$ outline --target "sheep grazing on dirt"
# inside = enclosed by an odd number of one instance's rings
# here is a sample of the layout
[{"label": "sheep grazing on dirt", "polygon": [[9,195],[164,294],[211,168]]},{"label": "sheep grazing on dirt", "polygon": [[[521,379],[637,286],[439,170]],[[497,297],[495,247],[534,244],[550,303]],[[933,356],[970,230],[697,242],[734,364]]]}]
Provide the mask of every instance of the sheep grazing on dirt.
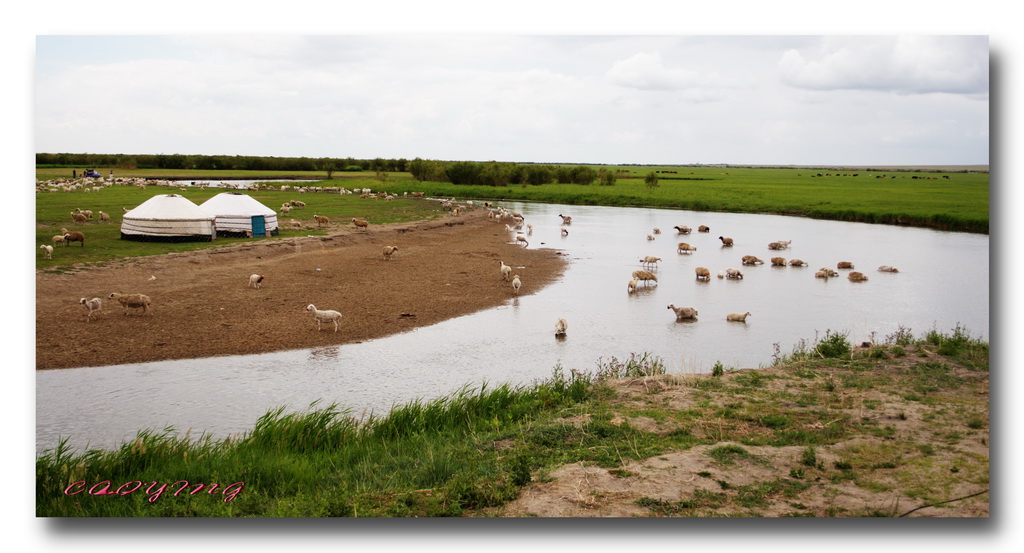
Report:
[{"label": "sheep grazing on dirt", "polygon": [[252,274],[249,278],[247,287],[252,287],[260,290],[261,284],[265,277],[262,275],[256,274]]},{"label": "sheep grazing on dirt", "polygon": [[689,254],[698,250],[696,247],[684,242],[679,242],[677,245],[677,253],[683,254],[684,253]]},{"label": "sheep grazing on dirt", "polygon": [[65,246],[68,246],[70,242],[74,242],[76,241],[80,242],[81,246],[84,247],[84,234],[80,232],[68,232],[63,235],[63,242]]},{"label": "sheep grazing on dirt", "polygon": [[734,245],[734,241],[732,238],[728,238],[720,236],[719,239],[722,241],[723,247],[731,247]]},{"label": "sheep grazing on dirt", "polygon": [[573,217],[560,214],[558,215],[562,220],[562,224],[566,225],[571,224],[572,220],[572,218]]},{"label": "sheep grazing on dirt", "polygon": [[74,223],[79,224],[84,224],[86,221],[86,216],[79,212],[71,212],[71,216]]},{"label": "sheep grazing on dirt", "polygon": [[638,261],[642,262],[642,266],[647,267],[656,267],[658,262],[662,259],[660,257],[652,256],[646,256]]},{"label": "sheep grazing on dirt", "polygon": [[121,304],[123,314],[127,315],[129,309],[142,308],[142,316],[151,309],[151,301],[150,297],[144,294],[125,294],[116,292],[111,294],[107,297],[117,301]]},{"label": "sheep grazing on dirt", "polygon": [[791,243],[791,239],[790,241],[777,241],[769,243],[768,248],[770,250],[784,250],[788,248]]},{"label": "sheep grazing on dirt", "polygon": [[384,260],[391,260],[391,259],[395,252],[397,252],[399,248],[396,246],[384,246],[382,252]]},{"label": "sheep grazing on dirt", "polygon": [[41,249],[45,251],[45,253],[44,257],[47,259],[52,259],[53,247],[53,246],[44,244],[40,246],[40,250]]},{"label": "sheep grazing on dirt", "polygon": [[638,285],[638,279],[633,278],[635,279],[630,280],[627,286],[627,292],[628,294],[632,294],[637,291],[636,290]]},{"label": "sheep grazing on dirt", "polygon": [[695,308],[689,307],[676,307],[672,304],[668,304],[667,308],[673,310],[675,313],[677,321],[680,320],[694,320],[697,318],[698,312]]},{"label": "sheep grazing on dirt", "polygon": [[518,295],[519,291],[522,286],[522,282],[519,275],[514,275],[512,279],[511,285],[513,289],[515,294]]},{"label": "sheep grazing on dirt", "polygon": [[725,277],[731,279],[744,279],[742,272],[740,270],[733,268],[728,268],[725,272]]},{"label": "sheep grazing on dirt", "polygon": [[110,218],[109,214],[102,212],[104,211],[99,211],[98,213],[100,221],[109,223],[110,222]]},{"label": "sheep grazing on dirt", "polygon": [[772,257],[770,260],[771,266],[776,267],[785,267],[787,264],[786,259],[782,257]]},{"label": "sheep grazing on dirt", "polygon": [[369,223],[367,222],[369,221],[354,218],[353,217],[352,222],[356,227],[361,228],[368,228]]},{"label": "sheep grazing on dirt", "polygon": [[790,266],[808,266],[808,263],[800,259],[792,259],[788,262]]},{"label": "sheep grazing on dirt", "polygon": [[745,323],[747,317],[751,315],[750,311],[742,314],[735,313],[731,313],[727,315],[726,320],[728,321],[741,322]]},{"label": "sheep grazing on dirt", "polygon": [[861,272],[854,271],[848,274],[848,280],[858,282],[861,281],[865,281],[869,278]]},{"label": "sheep grazing on dirt", "polygon": [[313,304],[309,304],[306,309],[313,314],[313,318],[317,323],[319,333],[322,323],[334,322],[334,331],[338,332],[338,325],[342,315],[339,311],[333,310],[318,310]]},{"label": "sheep grazing on dirt", "polygon": [[852,262],[846,261],[840,261],[837,265],[837,269],[854,269],[854,265]]},{"label": "sheep grazing on dirt", "polygon": [[500,270],[503,280],[507,281],[511,281],[512,271],[512,267],[507,265],[502,261],[499,261],[500,265]]},{"label": "sheep grazing on dirt", "polygon": [[318,227],[327,226],[329,223],[329,218],[325,216],[321,216],[314,214],[313,218],[317,223]]},{"label": "sheep grazing on dirt", "polygon": [[708,226],[704,225],[700,225],[698,228],[698,232],[702,232],[705,233],[710,232],[710,228]]},{"label": "sheep grazing on dirt", "polygon": [[564,318],[560,318],[556,321],[555,330],[555,334],[556,338],[564,338],[567,333],[567,323]]},{"label": "sheep grazing on dirt", "polygon": [[896,267],[885,265],[881,265],[883,266],[878,267],[878,271],[883,272],[898,273],[899,271]]},{"label": "sheep grazing on dirt", "polygon": [[710,272],[708,268],[704,267],[695,267],[696,280],[710,280]]},{"label": "sheep grazing on dirt", "polygon": [[676,229],[678,234],[690,234],[691,232],[691,228],[687,226],[675,226],[674,228]]},{"label": "sheep grazing on dirt", "polygon": [[657,276],[651,272],[647,270],[637,270],[632,273],[632,278],[636,280],[643,281],[644,285],[647,286],[650,280],[651,281],[657,282]]},{"label": "sheep grazing on dirt", "polygon": [[763,264],[763,260],[761,260],[755,256],[750,255],[746,255],[742,257],[741,262],[744,265],[751,266],[759,264]]}]

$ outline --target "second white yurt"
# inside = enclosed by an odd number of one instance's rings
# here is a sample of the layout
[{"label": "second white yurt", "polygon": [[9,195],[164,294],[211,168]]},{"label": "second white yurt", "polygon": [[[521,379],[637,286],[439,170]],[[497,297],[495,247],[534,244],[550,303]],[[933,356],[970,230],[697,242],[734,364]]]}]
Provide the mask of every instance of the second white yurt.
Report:
[{"label": "second white yurt", "polygon": [[212,197],[199,206],[206,214],[214,215],[218,236],[247,236],[260,237],[278,235],[278,224],[276,212],[250,196],[240,192],[225,192]]},{"label": "second white yurt", "polygon": [[123,215],[121,229],[121,239],[139,241],[185,242],[192,241],[212,241],[215,237],[214,217],[186,198],[176,194],[167,194],[154,196]]}]

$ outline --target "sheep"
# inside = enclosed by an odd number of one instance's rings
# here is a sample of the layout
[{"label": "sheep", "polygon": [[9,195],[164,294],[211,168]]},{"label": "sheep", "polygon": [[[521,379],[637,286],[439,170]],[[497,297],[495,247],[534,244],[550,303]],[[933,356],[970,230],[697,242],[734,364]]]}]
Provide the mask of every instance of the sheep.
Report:
[{"label": "sheep", "polygon": [[733,279],[744,279],[742,272],[740,270],[733,268],[728,268],[725,272],[726,278]]},{"label": "sheep", "polygon": [[142,294],[126,294],[114,292],[109,295],[107,299],[112,299],[118,301],[122,306],[122,312],[126,316],[129,308],[141,308],[143,316],[151,307],[151,300],[149,296]]},{"label": "sheep", "polygon": [[525,236],[516,236],[516,243],[522,242],[524,247],[524,248],[529,246],[529,242],[527,240]]},{"label": "sheep", "polygon": [[290,221],[291,226],[294,228],[301,228],[303,224],[299,221],[294,219]]},{"label": "sheep", "polygon": [[86,218],[84,214],[76,212],[71,212],[71,216],[74,223],[79,224],[83,224],[86,222]]},{"label": "sheep", "polygon": [[352,222],[356,227],[361,228],[368,228],[369,223],[367,222],[369,221],[353,218],[352,217]]},{"label": "sheep", "polygon": [[560,214],[558,215],[562,220],[562,224],[566,225],[571,224],[572,220],[572,218],[573,217]]},{"label": "sheep", "polygon": [[768,248],[770,250],[783,250],[788,248],[791,243],[791,239],[790,241],[777,241],[769,243]]},{"label": "sheep", "polygon": [[750,255],[746,255],[742,257],[741,262],[744,265],[751,266],[759,264],[763,264],[763,260],[761,260],[755,256]]},{"label": "sheep", "polygon": [[698,232],[702,232],[705,233],[710,232],[710,228],[709,227],[704,225],[700,225],[698,228]]},{"label": "sheep", "polygon": [[869,278],[861,272],[854,271],[848,274],[848,280],[858,282],[861,281],[865,281]]},{"label": "sheep", "polygon": [[522,285],[522,282],[519,275],[514,275],[512,279],[511,285],[515,293],[518,297],[519,291]]},{"label": "sheep", "polygon": [[822,278],[826,279],[838,276],[837,272],[831,269],[826,267],[821,267],[815,274],[815,278]]},{"label": "sheep", "polygon": [[70,242],[79,241],[84,248],[84,234],[80,232],[66,232],[63,236],[63,242],[66,248]]},{"label": "sheep", "polygon": [[261,284],[265,277],[262,275],[256,274],[252,274],[249,278],[247,287],[252,287],[260,290]]},{"label": "sheep", "polygon": [[638,261],[642,262],[642,266],[648,267],[652,266],[656,266],[661,259],[660,257],[650,256],[646,256]]},{"label": "sheep", "polygon": [[52,259],[53,247],[53,246],[44,244],[40,246],[40,250],[41,249],[45,251],[45,258],[48,259]]},{"label": "sheep", "polygon": [[676,226],[672,228],[676,229],[678,234],[690,234],[691,232],[691,228],[687,226]]},{"label": "sheep", "polygon": [[79,303],[85,306],[88,311],[87,316],[87,320],[91,320],[91,318],[94,312],[102,311],[102,301],[98,296],[89,300],[85,298],[81,298]]},{"label": "sheep", "polygon": [[630,280],[627,286],[627,292],[628,294],[632,294],[637,291],[636,290],[638,285],[638,279],[633,278],[635,279]]},{"label": "sheep", "polygon": [[51,239],[52,244],[55,246],[59,243],[63,243],[64,239],[64,238],[63,234],[59,235],[54,235]]},{"label": "sheep", "polygon": [[895,267],[886,265],[881,265],[883,266],[878,267],[878,271],[882,272],[886,272],[897,273],[900,271]]},{"label": "sheep", "polygon": [[676,307],[672,304],[668,304],[667,308],[673,310],[675,313],[677,321],[691,319],[695,320],[697,318],[698,312],[695,308],[689,307]]},{"label": "sheep", "polygon": [[749,311],[742,314],[735,313],[731,313],[727,315],[726,320],[728,321],[741,322],[745,323],[747,317],[751,315]]},{"label": "sheep", "polygon": [[338,330],[338,325],[342,315],[339,311],[333,310],[318,310],[314,304],[309,304],[306,309],[313,314],[314,320],[316,320],[318,328],[318,333],[321,329],[321,323],[333,322],[335,331],[336,333]]},{"label": "sheep", "polygon": [[327,226],[329,223],[329,218],[325,216],[321,216],[314,214],[313,219],[317,222],[318,226],[318,227],[323,226]]},{"label": "sheep", "polygon": [[772,257],[770,260],[771,266],[776,267],[785,267],[787,264],[786,259],[782,257]]},{"label": "sheep", "polygon": [[568,230],[569,229],[563,228],[561,230],[561,234],[563,237],[567,237],[569,233]]},{"label": "sheep", "polygon": [[649,281],[657,282],[657,276],[651,272],[646,270],[637,270],[632,273],[632,278],[641,281],[643,281],[645,286],[647,286]]},{"label": "sheep", "polygon": [[731,247],[734,245],[734,241],[732,238],[728,238],[720,236],[719,239],[722,241],[723,247]]},{"label": "sheep", "polygon": [[555,330],[555,334],[556,338],[565,338],[567,331],[567,323],[564,318],[560,318],[556,321]]},{"label": "sheep", "polygon": [[286,204],[280,208],[280,211],[284,214],[288,214],[291,210],[292,209],[290,205]]},{"label": "sheep", "polygon": [[649,242],[650,241],[654,240],[656,238],[652,235],[647,233],[646,238]]},{"label": "sheep", "polygon": [[685,242],[679,242],[677,245],[677,253],[685,253],[689,254],[693,252],[697,251],[697,248]]},{"label": "sheep", "polygon": [[503,263],[503,261],[499,261],[500,265],[500,270],[503,280],[507,281],[511,281],[512,271],[512,267]]},{"label": "sheep", "polygon": [[837,265],[837,269],[854,269],[854,265],[852,262],[846,261],[840,261]]},{"label": "sheep", "polygon": [[710,271],[705,267],[695,267],[696,280],[710,280]]},{"label": "sheep", "polygon": [[100,221],[103,222],[110,222],[110,218],[109,214],[102,212],[104,211],[99,211],[98,213]]},{"label": "sheep", "polygon": [[305,207],[306,205],[305,203],[301,201],[296,201],[294,200],[289,202],[292,207]]},{"label": "sheep", "polygon": [[87,219],[91,219],[93,214],[91,210],[81,210],[80,213],[84,215]]},{"label": "sheep", "polygon": [[652,232],[656,235],[661,233],[661,229],[656,227],[654,227]]},{"label": "sheep", "polygon": [[718,271],[717,276],[717,278],[721,279],[725,278],[725,272],[723,271]]},{"label": "sheep", "polygon": [[792,266],[808,266],[808,263],[800,259],[798,259],[794,258],[789,261],[789,265]]}]

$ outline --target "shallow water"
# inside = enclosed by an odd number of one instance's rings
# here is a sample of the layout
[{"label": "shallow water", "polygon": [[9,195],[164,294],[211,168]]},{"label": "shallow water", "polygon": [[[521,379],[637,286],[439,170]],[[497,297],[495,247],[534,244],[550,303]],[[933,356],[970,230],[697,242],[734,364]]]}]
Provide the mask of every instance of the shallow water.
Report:
[{"label": "shallow water", "polygon": [[[599,360],[647,352],[662,358],[671,372],[707,372],[717,362],[736,368],[768,366],[777,348],[786,355],[801,341],[813,342],[828,330],[848,333],[849,342],[880,341],[903,326],[919,337],[933,328],[948,333],[958,324],[975,337],[989,339],[989,238],[984,235],[786,217],[653,209],[570,206],[508,202],[501,205],[520,211],[533,228],[529,246],[562,249],[571,261],[562,279],[555,284],[492,309],[379,340],[334,347],[256,355],[37,372],[37,448],[53,448],[59,436],[69,436],[71,446],[114,447],[143,428],[188,430],[220,437],[249,430],[258,417],[276,406],[303,411],[312,401],[335,402],[356,414],[387,411],[392,405],[447,395],[466,385],[509,383],[524,384],[550,376],[555,366],[591,371]],[[658,283],[629,296],[625,288],[644,255],[659,256]],[[825,281],[813,277],[817,268],[851,260],[870,280],[858,284],[841,277]],[[698,308],[697,322],[676,322],[668,304]],[[768,265],[770,257],[803,258],[810,266],[777,268]],[[729,267],[740,268],[746,277],[741,281],[714,278],[716,273]],[[559,316],[568,319],[568,338],[556,341],[552,332]],[[707,266],[713,275],[710,282],[696,282],[693,268]],[[765,260],[765,266],[742,267],[740,257],[750,254]],[[766,245],[774,240],[793,240],[789,250],[770,252]],[[752,312],[746,323],[726,322],[727,312]],[[559,213],[573,215],[568,236],[562,237]],[[675,253],[679,240],[699,248],[690,256]],[[530,267],[519,267],[525,293],[530,291]],[[674,225],[690,225],[694,233],[677,238]],[[736,247],[721,248],[720,235],[734,238]],[[898,274],[876,272],[882,264],[898,266]],[[701,224],[711,226],[708,234],[695,232]],[[663,232],[648,240],[654,226]]]}]

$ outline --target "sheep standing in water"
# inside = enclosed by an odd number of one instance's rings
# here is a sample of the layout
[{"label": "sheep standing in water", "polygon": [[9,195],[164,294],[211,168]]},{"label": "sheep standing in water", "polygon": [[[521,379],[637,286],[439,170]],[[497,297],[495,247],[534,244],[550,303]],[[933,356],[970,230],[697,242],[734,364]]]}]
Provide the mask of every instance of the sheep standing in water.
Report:
[{"label": "sheep standing in water", "polygon": [[564,338],[567,333],[567,323],[564,318],[560,318],[556,321],[555,330],[555,334],[556,338]]},{"label": "sheep standing in water", "polygon": [[734,241],[732,238],[728,238],[720,236],[719,239],[722,241],[723,247],[731,247],[734,245]]},{"label": "sheep standing in water", "polygon": [[666,308],[673,310],[675,313],[677,321],[686,320],[697,320],[698,312],[695,308],[689,307],[677,307],[670,303]]},{"label": "sheep standing in water", "polygon": [[735,313],[731,313],[726,316],[727,321],[736,322],[741,322],[745,323],[747,317],[751,315],[750,311],[742,314]]}]

